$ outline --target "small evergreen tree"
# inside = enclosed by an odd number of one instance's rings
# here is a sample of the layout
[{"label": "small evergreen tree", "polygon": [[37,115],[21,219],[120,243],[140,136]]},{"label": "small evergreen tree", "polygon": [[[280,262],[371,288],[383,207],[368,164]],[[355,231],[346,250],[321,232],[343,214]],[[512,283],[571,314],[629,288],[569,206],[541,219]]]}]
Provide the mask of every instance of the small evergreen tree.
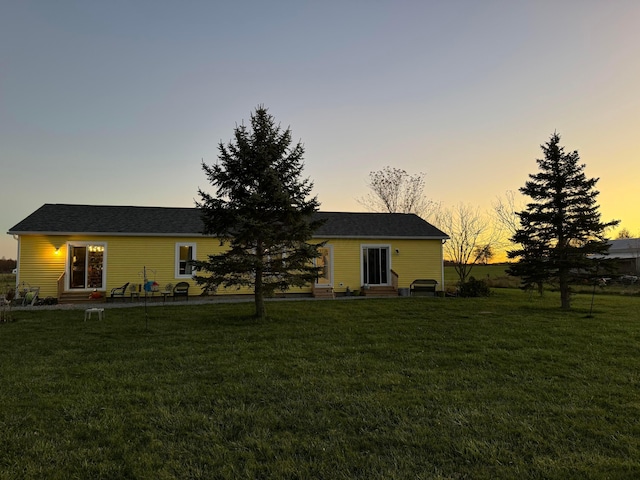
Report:
[{"label": "small evergreen tree", "polygon": [[196,282],[210,291],[218,286],[253,286],[257,318],[265,317],[264,297],[272,295],[275,291],[308,284],[317,279],[318,269],[312,265],[320,245],[307,242],[322,222],[312,219],[320,204],[315,197],[309,199],[313,185],[308,179],[301,179],[304,149],[301,143],[291,146],[291,129],[281,130],[265,107],[259,106],[251,116],[251,129],[243,125],[235,127],[234,140],[227,145],[220,143],[218,162],[212,166],[201,163],[208,179],[216,191],[215,196],[198,189],[201,201],[195,203],[201,210],[205,233],[219,238],[222,244],[229,244],[229,248],[220,254],[210,255],[207,261],[193,261],[198,272]]},{"label": "small evergreen tree", "polygon": [[587,179],[584,172],[585,164],[580,164],[578,152],[566,153],[559,144],[560,136],[555,132],[546,144],[541,146],[545,158],[536,160],[541,172],[529,175],[530,180],[519,190],[531,199],[523,211],[517,213],[521,223],[511,240],[521,247],[508,252],[508,257],[520,260],[509,268],[509,274],[521,277],[525,288],[537,285],[540,290],[543,282],[553,280],[558,281],[561,297],[561,308],[570,309],[570,281],[573,273],[590,271],[597,265],[591,254],[607,254],[609,246],[604,234],[607,228],[617,225],[618,221],[601,223],[596,198],[599,193],[595,188],[598,178]]}]

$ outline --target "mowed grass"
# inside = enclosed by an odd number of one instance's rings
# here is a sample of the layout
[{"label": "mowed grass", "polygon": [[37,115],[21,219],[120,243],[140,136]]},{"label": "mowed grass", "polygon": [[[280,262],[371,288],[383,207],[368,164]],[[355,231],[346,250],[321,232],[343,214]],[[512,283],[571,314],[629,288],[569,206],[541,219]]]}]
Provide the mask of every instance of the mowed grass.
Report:
[{"label": "mowed grass", "polygon": [[0,325],[0,478],[148,478],[152,479],[221,478],[419,479],[442,478],[640,478],[640,297],[598,297],[590,316],[591,296],[575,296],[573,312],[561,312],[554,293],[539,299],[515,290],[499,289],[492,297],[479,299],[421,298],[269,302],[269,319],[258,323],[252,317],[252,303],[152,307],[108,310],[105,321],[83,321],[83,311],[15,311],[16,322]]},{"label": "mowed grass", "polygon": [[[481,264],[475,265],[471,268],[470,276],[475,278],[477,280],[487,280],[495,282],[498,280],[502,280],[506,283],[514,283],[513,287],[518,287],[518,280],[507,275],[506,271],[509,266],[505,263],[495,263],[486,265]],[[446,266],[444,269],[444,281],[445,287],[455,287],[459,281],[458,275],[455,268],[451,266]]]}]

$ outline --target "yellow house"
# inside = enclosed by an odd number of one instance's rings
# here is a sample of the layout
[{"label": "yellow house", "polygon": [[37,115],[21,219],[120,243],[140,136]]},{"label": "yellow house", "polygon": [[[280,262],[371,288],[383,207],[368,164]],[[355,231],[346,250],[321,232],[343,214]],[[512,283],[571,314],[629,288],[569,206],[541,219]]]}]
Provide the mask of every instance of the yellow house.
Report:
[{"label": "yellow house", "polygon": [[[112,289],[128,284],[132,291],[144,289],[144,282],[155,282],[162,291],[167,284],[190,283],[189,295],[199,295],[203,292],[194,281],[189,260],[202,260],[224,248],[216,238],[202,234],[203,227],[198,208],[184,208],[45,204],[7,232],[18,239],[18,265],[17,282],[39,287],[40,297],[54,297],[61,301],[88,297],[92,292],[97,291],[108,297]],[[315,284],[287,293],[305,295],[344,295],[358,291],[365,294],[397,295],[417,279],[433,279],[438,281],[438,290],[443,290],[443,243],[449,236],[414,214],[318,212],[317,216],[327,220],[315,233],[313,241],[326,242],[317,261],[323,272]],[[216,294],[250,294],[249,290],[219,289]]]}]

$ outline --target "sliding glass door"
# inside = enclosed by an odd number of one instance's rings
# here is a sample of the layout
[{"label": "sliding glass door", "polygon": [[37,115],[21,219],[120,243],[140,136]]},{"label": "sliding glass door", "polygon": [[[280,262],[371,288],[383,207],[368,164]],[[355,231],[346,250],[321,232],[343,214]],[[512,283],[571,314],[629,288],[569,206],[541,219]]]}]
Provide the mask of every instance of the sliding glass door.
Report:
[{"label": "sliding glass door", "polygon": [[363,283],[366,285],[388,285],[390,272],[389,257],[389,246],[362,246],[362,269]]},{"label": "sliding glass door", "polygon": [[98,244],[70,244],[68,248],[69,256],[68,260],[69,284],[69,289],[101,289],[104,284],[104,255],[105,249],[104,245]]}]

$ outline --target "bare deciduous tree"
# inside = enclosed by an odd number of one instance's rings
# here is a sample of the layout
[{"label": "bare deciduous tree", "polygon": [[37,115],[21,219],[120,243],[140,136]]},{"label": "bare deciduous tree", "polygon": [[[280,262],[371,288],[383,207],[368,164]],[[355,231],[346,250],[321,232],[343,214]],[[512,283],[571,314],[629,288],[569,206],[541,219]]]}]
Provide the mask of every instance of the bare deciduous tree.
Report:
[{"label": "bare deciduous tree", "polygon": [[497,197],[495,202],[493,204],[494,215],[497,222],[500,226],[507,230],[509,236],[513,236],[520,226],[520,220],[517,213],[523,209],[522,202],[519,202],[516,197],[516,192],[510,190],[506,192],[504,197]]},{"label": "bare deciduous tree", "polygon": [[484,252],[491,251],[492,247],[496,240],[496,232],[494,225],[480,209],[467,204],[460,203],[454,207],[440,210],[436,221],[437,227],[446,232],[450,237],[444,245],[445,255],[453,264],[461,284],[467,281],[474,265],[478,263],[484,256]]},{"label": "bare deciduous tree", "polygon": [[516,213],[524,209],[523,202],[518,192],[512,190],[508,190],[503,197],[498,196],[492,204],[493,210],[494,227],[496,232],[496,240],[493,246],[502,251],[506,250],[509,246],[513,245],[511,240],[520,226],[520,219]]},{"label": "bare deciduous tree", "polygon": [[618,233],[616,238],[619,239],[629,239],[633,238],[631,232],[626,228],[622,228]]},{"label": "bare deciduous tree", "polygon": [[485,245],[480,245],[475,248],[474,254],[478,261],[486,265],[494,256],[493,247],[489,244]]},{"label": "bare deciduous tree", "polygon": [[413,213],[425,219],[431,216],[437,210],[438,204],[428,199],[424,195],[425,182],[423,173],[412,175],[408,174],[405,170],[387,166],[381,170],[370,172],[368,185],[372,192],[357,201],[370,211],[394,213]]}]

